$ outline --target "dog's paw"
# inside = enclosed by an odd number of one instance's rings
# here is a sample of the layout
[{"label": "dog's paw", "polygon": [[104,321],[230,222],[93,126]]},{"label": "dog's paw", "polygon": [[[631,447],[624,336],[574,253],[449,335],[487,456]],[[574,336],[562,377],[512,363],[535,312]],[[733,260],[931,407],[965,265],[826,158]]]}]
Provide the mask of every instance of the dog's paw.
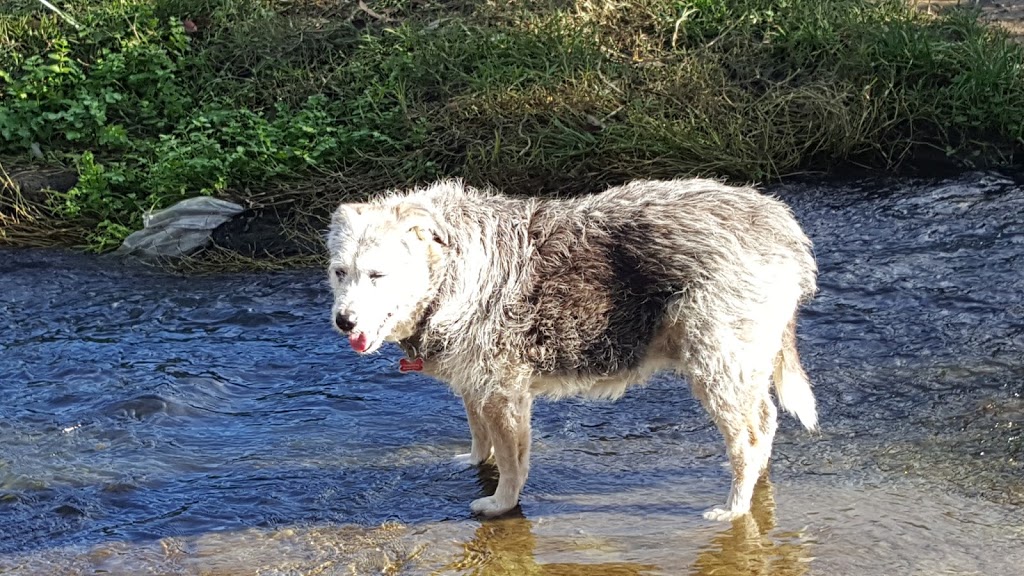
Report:
[{"label": "dog's paw", "polygon": [[487,517],[497,516],[508,512],[516,506],[517,502],[502,502],[493,495],[488,497],[480,498],[473,501],[470,506],[473,513]]},{"label": "dog's paw", "polygon": [[481,458],[471,453],[467,453],[463,454],[458,454],[452,459],[453,463],[459,466],[472,467],[480,466],[487,459]]},{"label": "dog's paw", "polygon": [[750,511],[737,511],[729,509],[715,508],[707,511],[702,515],[706,520],[726,522],[732,521],[740,518],[748,514]]}]

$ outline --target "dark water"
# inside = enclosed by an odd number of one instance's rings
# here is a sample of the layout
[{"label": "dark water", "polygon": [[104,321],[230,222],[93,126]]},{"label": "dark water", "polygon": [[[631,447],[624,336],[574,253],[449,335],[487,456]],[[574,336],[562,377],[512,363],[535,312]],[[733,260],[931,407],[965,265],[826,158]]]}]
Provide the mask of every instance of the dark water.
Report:
[{"label": "dark water", "polygon": [[782,419],[770,481],[758,487],[753,519],[726,525],[702,520],[700,511],[724,501],[729,482],[721,440],[681,381],[665,376],[613,403],[541,403],[536,410],[533,465],[519,517],[481,523],[468,515],[468,503],[494,486],[494,478],[450,464],[450,456],[468,450],[468,431],[459,401],[441,386],[420,376],[398,374],[396,350],[359,360],[328,327],[328,290],[320,270],[184,278],[107,259],[49,251],[0,251],[0,574],[508,574],[579,575],[1018,574],[1024,560],[1024,186],[992,174],[973,174],[949,181],[874,181],[836,187],[792,185],[775,191],[791,203],[816,245],[822,293],[803,316],[800,346],[821,407],[823,432],[808,435],[789,417]]}]

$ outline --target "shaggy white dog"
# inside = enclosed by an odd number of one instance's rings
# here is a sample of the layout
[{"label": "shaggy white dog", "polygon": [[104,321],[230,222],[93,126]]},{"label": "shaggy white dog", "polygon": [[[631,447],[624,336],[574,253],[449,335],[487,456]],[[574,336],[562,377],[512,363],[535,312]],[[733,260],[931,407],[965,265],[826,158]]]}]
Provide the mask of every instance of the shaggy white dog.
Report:
[{"label": "shaggy white dog", "polygon": [[403,370],[418,369],[449,384],[464,400],[472,435],[472,449],[460,460],[475,466],[493,456],[500,475],[496,494],[472,502],[473,512],[496,516],[515,507],[529,470],[531,405],[535,396],[618,398],[630,385],[642,383],[658,370],[673,370],[684,375],[725,438],[734,480],[727,504],[704,514],[711,519],[732,519],[748,512],[755,482],[768,465],[778,415],[771,396],[772,383],[781,406],[798,417],[809,430],[816,427],[815,399],[796,352],[796,308],[816,292],[816,268],[809,241],[785,205],[752,189],[696,180],[638,181],[595,195],[571,200],[519,199],[472,189],[455,180],[404,193],[393,193],[364,204],[343,204],[335,212],[328,237],[334,323],[359,354],[374,353],[386,340],[398,343],[408,355]]}]

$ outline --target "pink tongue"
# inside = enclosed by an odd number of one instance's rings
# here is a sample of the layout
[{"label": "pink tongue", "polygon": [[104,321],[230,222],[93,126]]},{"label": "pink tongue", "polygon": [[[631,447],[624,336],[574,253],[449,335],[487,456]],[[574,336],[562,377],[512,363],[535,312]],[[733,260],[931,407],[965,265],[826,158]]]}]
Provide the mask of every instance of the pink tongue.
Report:
[{"label": "pink tongue", "polygon": [[350,333],[349,339],[350,345],[354,351],[361,353],[366,350],[368,343],[365,333],[357,332]]}]

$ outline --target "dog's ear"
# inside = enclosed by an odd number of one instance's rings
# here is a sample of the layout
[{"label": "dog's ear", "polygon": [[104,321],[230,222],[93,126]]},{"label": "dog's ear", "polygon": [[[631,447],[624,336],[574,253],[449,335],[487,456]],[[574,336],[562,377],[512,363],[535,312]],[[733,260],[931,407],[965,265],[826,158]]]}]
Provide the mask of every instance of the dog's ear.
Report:
[{"label": "dog's ear", "polygon": [[396,216],[400,224],[406,226],[409,232],[415,234],[420,241],[431,241],[446,247],[450,246],[450,236],[440,221],[429,208],[423,205],[403,202],[395,207]]},{"label": "dog's ear", "polygon": [[332,214],[332,225],[340,225],[350,223],[353,218],[361,215],[366,208],[366,205],[361,203],[341,203],[338,207]]},{"label": "dog's ear", "polygon": [[350,233],[353,224],[353,220],[362,214],[365,208],[364,204],[351,203],[341,204],[332,214],[327,237],[327,241],[328,247],[333,253],[339,249],[342,242]]}]

